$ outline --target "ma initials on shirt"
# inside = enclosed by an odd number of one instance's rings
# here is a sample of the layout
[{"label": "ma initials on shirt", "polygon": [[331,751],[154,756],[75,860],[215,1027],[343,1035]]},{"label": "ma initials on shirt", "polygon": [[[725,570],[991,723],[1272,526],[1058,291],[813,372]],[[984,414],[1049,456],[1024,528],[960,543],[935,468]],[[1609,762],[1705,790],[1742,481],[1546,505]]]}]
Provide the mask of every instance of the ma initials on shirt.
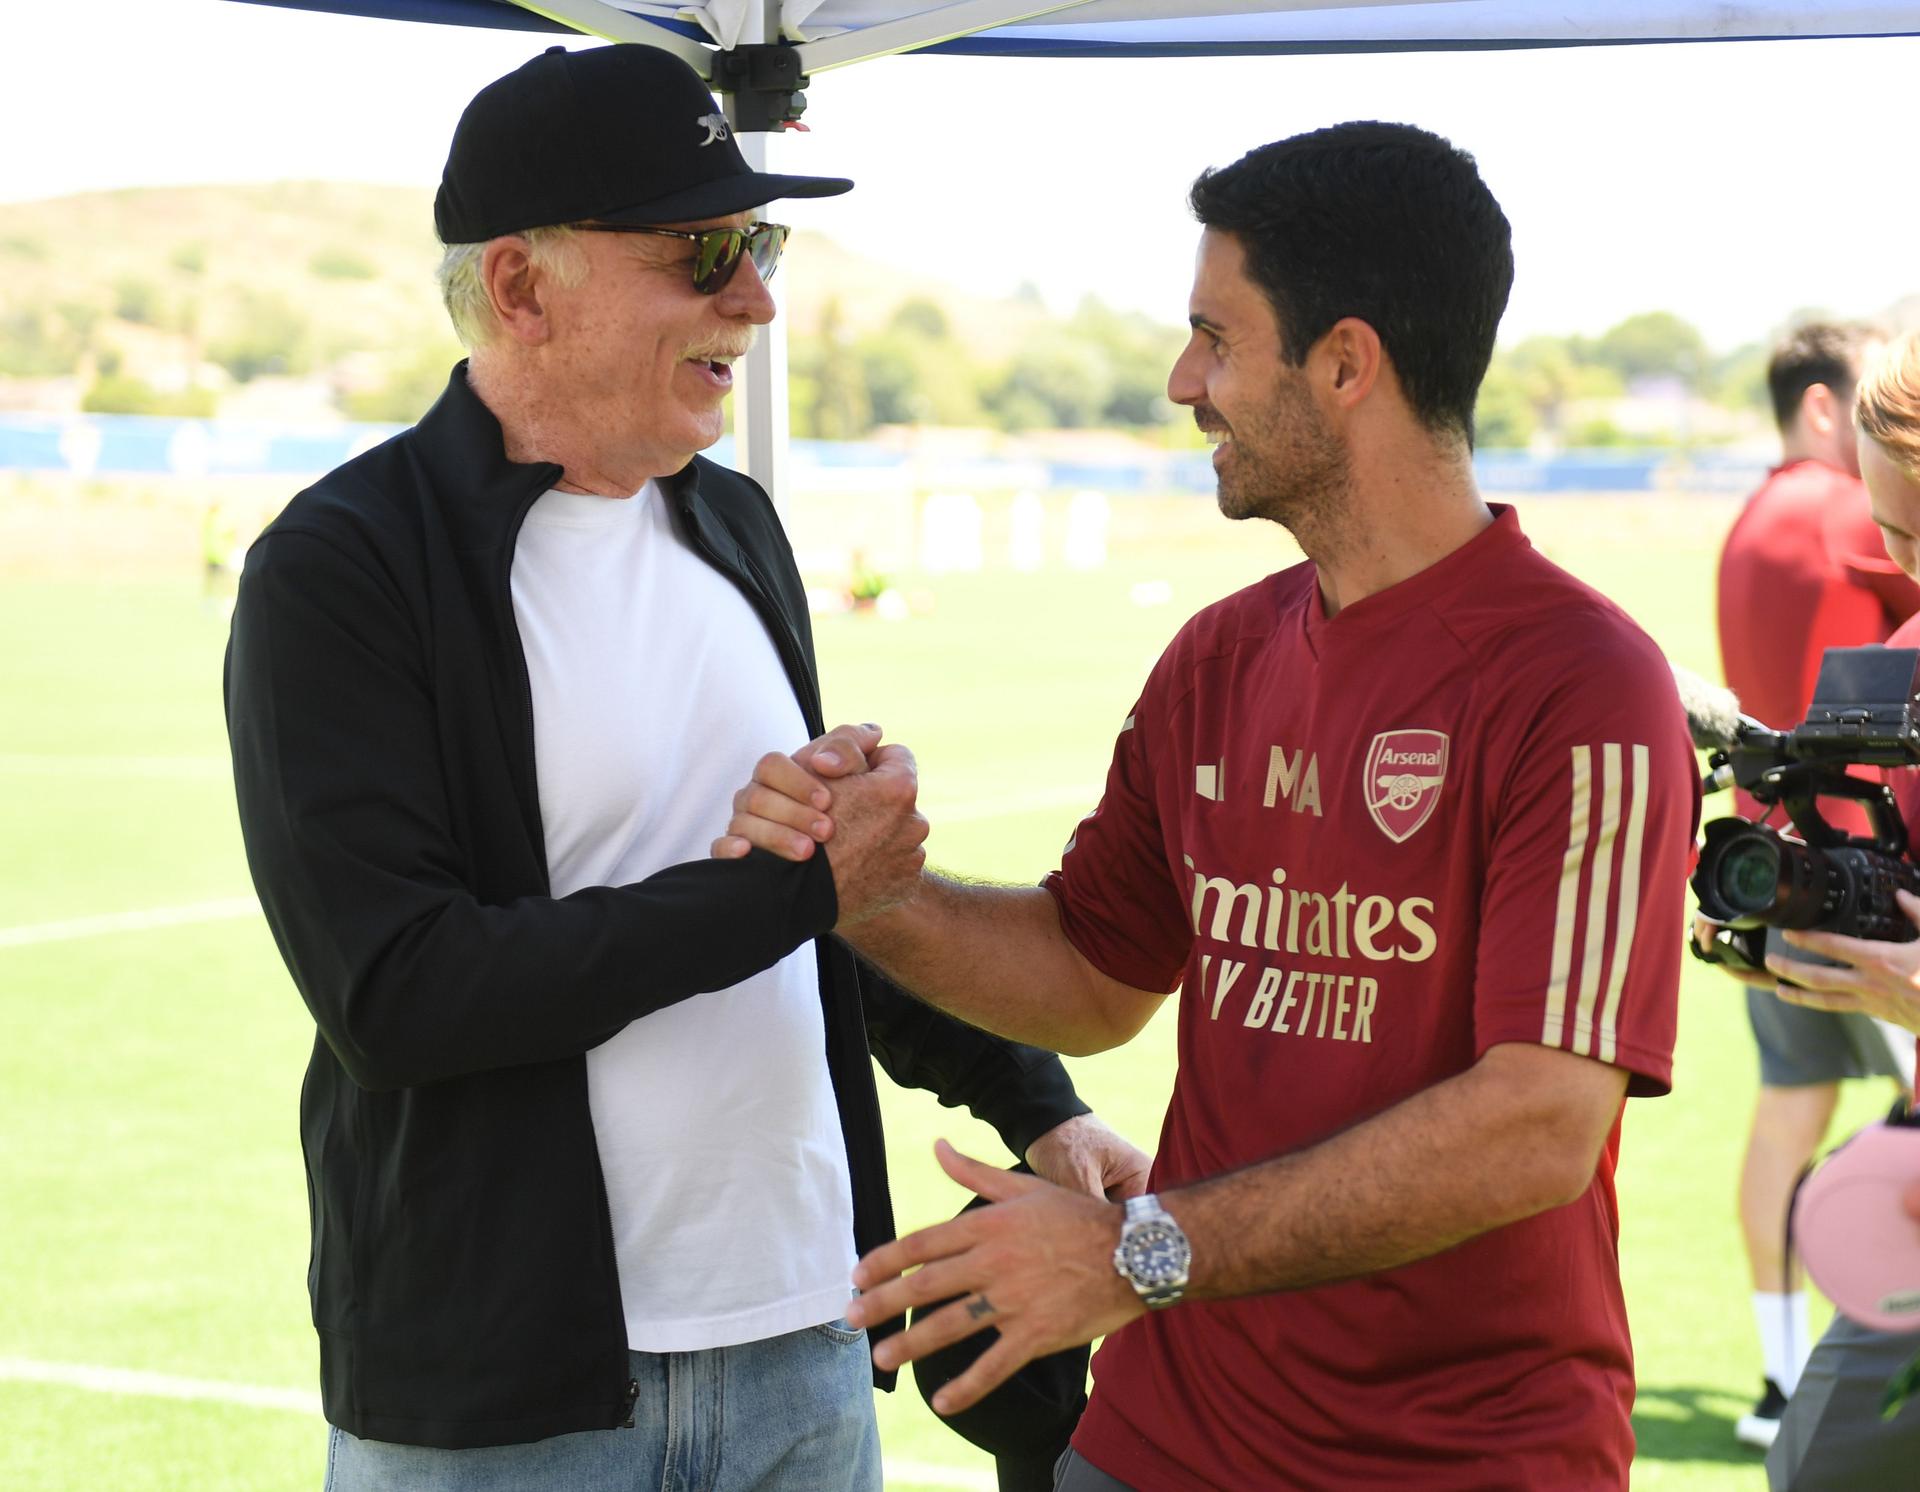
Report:
[{"label": "ma initials on shirt", "polygon": [[1309,811],[1316,816],[1323,816],[1320,794],[1317,754],[1308,755],[1303,748],[1294,748],[1290,756],[1284,746],[1272,745],[1262,806],[1272,808],[1280,798],[1286,798],[1295,813]]}]

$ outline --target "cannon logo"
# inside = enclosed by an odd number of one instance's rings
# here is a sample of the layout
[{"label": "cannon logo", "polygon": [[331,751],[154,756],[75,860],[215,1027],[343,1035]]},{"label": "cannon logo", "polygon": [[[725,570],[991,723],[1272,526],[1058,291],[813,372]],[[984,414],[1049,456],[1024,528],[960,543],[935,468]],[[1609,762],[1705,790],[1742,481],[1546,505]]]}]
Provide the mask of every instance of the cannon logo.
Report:
[{"label": "cannon logo", "polygon": [[1363,795],[1374,822],[1394,843],[1403,843],[1425,824],[1436,808],[1446,771],[1450,738],[1445,733],[1426,729],[1404,729],[1378,733],[1371,743],[1363,769]]}]

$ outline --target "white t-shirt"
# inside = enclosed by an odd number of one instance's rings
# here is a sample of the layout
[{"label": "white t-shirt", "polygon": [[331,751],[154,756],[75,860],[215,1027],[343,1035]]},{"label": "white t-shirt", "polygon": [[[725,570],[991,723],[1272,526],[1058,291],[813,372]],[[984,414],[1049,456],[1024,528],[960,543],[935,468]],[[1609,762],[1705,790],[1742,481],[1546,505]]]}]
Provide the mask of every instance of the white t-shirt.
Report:
[{"label": "white t-shirt", "polygon": [[[591,1111],[608,1195],[630,1347],[651,1352],[696,1350],[759,1340],[839,1317],[851,1297],[852,1209],[846,1154],[828,1069],[815,949],[809,942],[772,968],[726,990],[694,996],[638,1020],[587,1056]],[[768,749],[795,749],[809,734],[772,640],[746,596],[686,546],[655,483],[628,500],[548,491],[529,510],[513,558],[510,589],[531,682],[539,798],[553,895],[637,881],[666,867],[705,857],[731,812],[731,797]]]}]

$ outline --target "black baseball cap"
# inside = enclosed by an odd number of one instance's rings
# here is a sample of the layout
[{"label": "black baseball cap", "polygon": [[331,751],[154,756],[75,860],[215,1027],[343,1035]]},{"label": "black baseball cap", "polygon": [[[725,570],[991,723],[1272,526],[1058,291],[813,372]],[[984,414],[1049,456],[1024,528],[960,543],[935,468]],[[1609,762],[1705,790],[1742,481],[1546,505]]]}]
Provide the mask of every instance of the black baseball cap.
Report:
[{"label": "black baseball cap", "polygon": [[[1088,1400],[1085,1389],[1091,1346],[1081,1345],[1033,1359],[970,1407],[943,1417],[948,1425],[969,1442],[995,1456],[1002,1490],[1021,1486],[1052,1487],[1051,1469],[1067,1446]],[[935,1392],[968,1369],[1000,1337],[997,1330],[989,1326],[916,1360],[912,1365],[916,1386],[930,1406]],[[920,1306],[910,1315],[910,1322],[928,1317],[952,1301],[945,1300]],[[1020,1174],[1034,1174],[1024,1161],[1009,1169]],[[989,1204],[976,1196],[961,1213]]]},{"label": "black baseball cap", "polygon": [[746,165],[719,106],[693,68],[670,53],[643,44],[617,44],[575,51],[554,47],[482,89],[467,106],[455,130],[435,205],[435,225],[443,244],[474,243],[523,230],[589,220],[648,225],[723,217],[782,198],[832,196],[852,188],[848,179],[756,172]]}]

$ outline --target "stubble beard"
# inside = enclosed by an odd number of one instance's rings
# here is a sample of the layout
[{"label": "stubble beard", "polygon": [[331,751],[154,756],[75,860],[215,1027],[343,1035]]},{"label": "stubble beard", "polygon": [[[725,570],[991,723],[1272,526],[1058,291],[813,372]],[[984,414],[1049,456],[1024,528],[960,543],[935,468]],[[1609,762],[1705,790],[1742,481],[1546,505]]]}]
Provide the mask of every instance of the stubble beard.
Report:
[{"label": "stubble beard", "polygon": [[1230,520],[1265,519],[1288,529],[1306,555],[1323,561],[1341,552],[1351,510],[1352,467],[1345,445],[1325,426],[1307,394],[1283,386],[1266,416],[1235,426],[1225,469],[1219,472],[1217,498],[1221,513]]}]

